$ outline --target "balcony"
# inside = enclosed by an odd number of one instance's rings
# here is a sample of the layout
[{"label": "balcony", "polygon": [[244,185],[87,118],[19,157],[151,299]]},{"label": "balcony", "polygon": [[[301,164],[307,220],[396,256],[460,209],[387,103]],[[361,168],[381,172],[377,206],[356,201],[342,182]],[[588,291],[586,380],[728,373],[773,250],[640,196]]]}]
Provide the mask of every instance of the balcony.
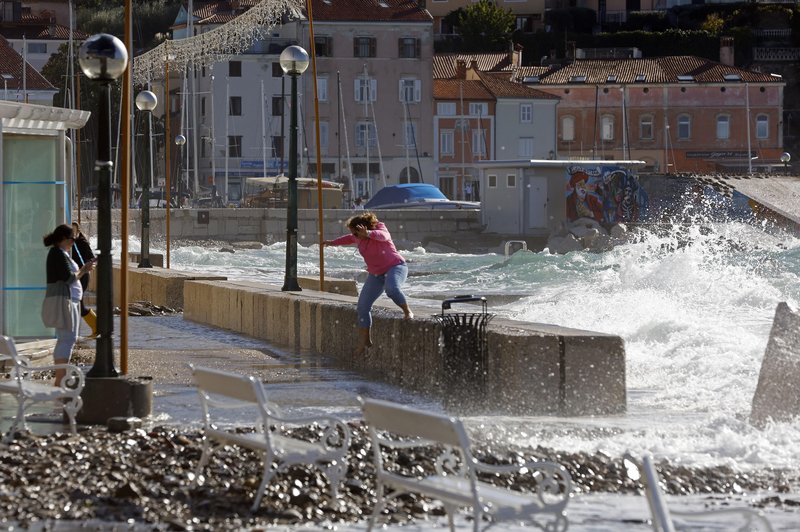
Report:
[{"label": "balcony", "polygon": [[754,47],[753,52],[755,61],[800,61],[800,47],[782,47],[778,48],[766,47]]}]

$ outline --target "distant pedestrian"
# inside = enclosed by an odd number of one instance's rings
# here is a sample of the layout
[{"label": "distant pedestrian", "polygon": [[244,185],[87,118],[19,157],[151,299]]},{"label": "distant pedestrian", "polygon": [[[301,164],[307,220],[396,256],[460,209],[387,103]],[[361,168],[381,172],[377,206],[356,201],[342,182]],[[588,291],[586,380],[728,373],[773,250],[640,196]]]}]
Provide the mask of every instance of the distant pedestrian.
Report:
[{"label": "distant pedestrian", "polygon": [[471,182],[467,181],[464,187],[465,199],[467,201],[471,201],[472,199],[472,186]]},{"label": "distant pedestrian", "polygon": [[[42,318],[45,326],[55,328],[57,341],[53,353],[55,364],[68,363],[75,343],[77,339],[80,321],[80,303],[83,293],[83,288],[80,282],[81,278],[92,271],[95,263],[93,259],[80,267],[71,257],[71,250],[74,241],[73,228],[67,225],[59,225],[54,231],[43,238],[44,245],[50,247],[47,257],[46,265],[47,287],[45,299],[42,309]],[[61,369],[55,372],[55,383],[58,387],[65,374],[65,370]]]},{"label": "distant pedestrian", "polygon": [[353,210],[364,210],[364,208],[361,197],[356,197],[353,204]]},{"label": "distant pedestrian", "polygon": [[[88,240],[81,230],[80,225],[76,222],[72,223],[74,242],[72,249],[72,258],[80,267],[94,260],[95,256]],[[91,332],[89,338],[96,338],[97,334],[97,317],[95,311],[86,307],[84,302],[85,294],[88,288],[91,274],[87,273],[81,277],[80,281],[83,291],[83,296],[80,303],[81,316],[90,328]]]},{"label": "distant pedestrian", "polygon": [[324,241],[323,246],[337,246],[357,244],[359,251],[366,263],[368,275],[360,293],[357,306],[358,318],[358,343],[356,355],[362,355],[366,349],[372,345],[370,332],[372,323],[371,309],[374,303],[383,292],[403,310],[405,319],[412,319],[413,315],[401,289],[408,275],[408,269],[404,259],[397,251],[387,228],[372,212],[367,212],[351,217],[346,224],[351,234],[342,236],[331,241]]}]

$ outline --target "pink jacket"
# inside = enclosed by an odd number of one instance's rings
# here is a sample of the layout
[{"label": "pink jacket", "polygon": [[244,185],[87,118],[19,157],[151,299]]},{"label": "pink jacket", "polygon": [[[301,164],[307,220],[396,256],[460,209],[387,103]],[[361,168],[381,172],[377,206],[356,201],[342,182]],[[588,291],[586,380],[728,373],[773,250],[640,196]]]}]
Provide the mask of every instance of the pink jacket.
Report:
[{"label": "pink jacket", "polygon": [[397,251],[385,224],[379,222],[376,228],[368,231],[368,238],[363,240],[351,234],[345,235],[331,241],[330,245],[336,246],[357,244],[359,251],[366,263],[368,273],[375,275],[383,275],[392,267],[405,262],[403,258]]}]

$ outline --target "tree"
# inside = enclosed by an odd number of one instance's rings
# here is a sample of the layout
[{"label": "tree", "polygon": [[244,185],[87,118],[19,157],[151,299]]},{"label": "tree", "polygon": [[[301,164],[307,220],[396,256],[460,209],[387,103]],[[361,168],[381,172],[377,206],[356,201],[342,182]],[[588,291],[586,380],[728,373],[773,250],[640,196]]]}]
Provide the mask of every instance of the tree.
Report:
[{"label": "tree", "polygon": [[466,7],[459,19],[459,32],[463,39],[464,47],[469,51],[498,51],[505,50],[509,45],[515,21],[515,15],[509,10],[505,11],[489,0],[481,0]]},{"label": "tree", "polygon": [[717,35],[721,33],[725,25],[725,21],[718,13],[712,13],[707,16],[705,20],[701,26],[701,29],[713,35]]}]

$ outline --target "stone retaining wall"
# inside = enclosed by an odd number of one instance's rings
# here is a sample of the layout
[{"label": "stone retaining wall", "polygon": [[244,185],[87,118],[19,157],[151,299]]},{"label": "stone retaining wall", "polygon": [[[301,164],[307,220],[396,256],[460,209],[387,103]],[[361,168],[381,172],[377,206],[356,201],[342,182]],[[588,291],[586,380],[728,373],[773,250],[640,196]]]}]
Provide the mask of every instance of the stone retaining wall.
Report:
[{"label": "stone retaining wall", "polygon": [[[293,349],[330,357],[346,368],[366,376],[429,395],[441,398],[443,386],[442,356],[439,346],[440,327],[430,316],[438,312],[438,308],[414,308],[418,318],[405,321],[398,309],[376,306],[374,312],[373,345],[364,357],[354,357],[356,334],[356,298],[348,296],[305,290],[301,292],[282,292],[278,286],[242,281],[189,281],[184,284],[184,317],[193,321],[242,333]],[[545,325],[496,319],[488,327],[488,371],[485,397],[476,399],[486,412],[513,414],[601,415],[624,413],[626,408],[625,353],[622,339],[616,336]]]},{"label": "stone retaining wall", "polygon": [[[286,239],[286,209],[263,208],[259,209],[243,208],[239,209],[172,209],[170,232],[173,239],[199,240],[254,241],[271,244]],[[446,236],[452,238],[454,233],[478,235],[481,231],[480,212],[476,210],[394,210],[380,211],[379,216],[389,227],[395,240],[406,240],[416,242],[425,242],[431,238]],[[314,209],[299,209],[298,214],[298,243],[305,246],[318,243],[318,211]],[[324,231],[328,239],[345,233],[344,222],[356,212],[347,210],[328,209],[324,211]],[[157,239],[164,238],[166,233],[165,222],[167,212],[163,209],[150,209],[150,224],[151,238]],[[87,234],[96,234],[96,211],[82,211],[81,224]],[[140,212],[132,209],[129,213],[129,235],[140,235]],[[120,231],[120,212],[117,208],[112,214],[113,234],[118,235]]]},{"label": "stone retaining wall", "polygon": [[[130,263],[128,270],[128,302],[147,301],[157,305],[173,308],[184,308],[184,283],[188,281],[201,280],[212,280],[225,281],[228,277],[221,276],[205,275],[155,267],[146,269],[137,267],[136,263]],[[113,263],[113,302],[114,306],[120,306],[120,263]],[[93,292],[97,292],[97,276],[95,272],[90,278],[88,289]]]}]

